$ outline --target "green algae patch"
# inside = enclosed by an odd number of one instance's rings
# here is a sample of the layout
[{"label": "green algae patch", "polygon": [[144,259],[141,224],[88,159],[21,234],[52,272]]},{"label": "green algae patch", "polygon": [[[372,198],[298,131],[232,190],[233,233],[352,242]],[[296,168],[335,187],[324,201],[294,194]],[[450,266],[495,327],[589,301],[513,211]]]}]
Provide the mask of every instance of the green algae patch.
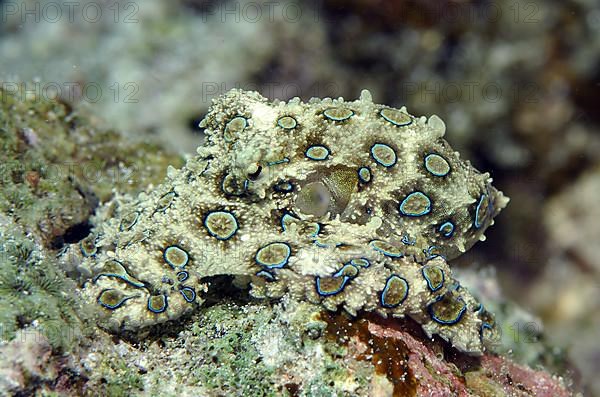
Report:
[{"label": "green algae patch", "polygon": [[[374,369],[369,364],[352,360],[346,361],[346,347],[332,343],[325,338],[325,324],[315,317],[319,310],[316,306],[300,302],[289,308],[251,303],[243,305],[226,299],[216,305],[208,307],[195,314],[180,330],[170,328],[171,336],[165,336],[164,329],[158,340],[144,339],[138,352],[130,358],[129,365],[144,356],[147,373],[143,373],[143,392],[173,395],[186,392],[198,395],[312,396],[365,395]],[[165,380],[164,373],[160,368],[168,368],[169,377]],[[99,380],[94,375],[94,384]]]},{"label": "green algae patch", "polygon": [[102,395],[118,397],[125,397],[133,395],[135,392],[139,392],[143,390],[143,379],[138,368],[130,366],[123,360],[111,358],[110,360],[104,360],[99,370],[99,373],[101,381],[96,390],[89,395]]},{"label": "green algae patch", "polygon": [[79,311],[79,305],[75,295],[67,292],[75,290],[75,283],[66,277],[62,271],[56,268],[55,263],[28,238],[22,232],[18,226],[12,223],[5,216],[0,216],[0,327],[2,340],[11,341],[20,329],[36,330],[45,336],[51,346],[58,351],[70,351],[77,345],[84,332],[85,323]]},{"label": "green algae patch", "polygon": [[[100,129],[92,120],[80,115],[66,103],[15,96],[0,89],[0,150],[3,160],[0,166],[0,211],[11,216],[29,232],[39,234],[47,247],[55,247],[69,241],[69,232],[81,225],[85,225],[98,203],[110,199],[114,191],[122,193],[137,193],[148,185],[163,179],[168,165],[180,166],[183,159],[179,156],[166,154],[158,144],[128,141],[115,131]],[[77,233],[73,232],[73,240],[77,240]]]}]

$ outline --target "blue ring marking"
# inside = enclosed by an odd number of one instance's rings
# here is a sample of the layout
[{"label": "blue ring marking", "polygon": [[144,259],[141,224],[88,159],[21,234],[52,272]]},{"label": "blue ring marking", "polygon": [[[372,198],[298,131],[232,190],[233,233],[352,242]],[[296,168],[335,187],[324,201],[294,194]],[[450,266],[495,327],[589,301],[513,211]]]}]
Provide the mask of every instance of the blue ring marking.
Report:
[{"label": "blue ring marking", "polygon": [[356,267],[361,267],[366,268],[370,267],[371,264],[370,263],[366,258],[355,258],[349,261],[350,264],[355,266]]},{"label": "blue ring marking", "polygon": [[242,186],[244,190],[240,192],[236,192],[232,193],[227,191],[225,187],[225,183],[228,177],[234,178],[230,175],[232,174],[226,174],[223,178],[221,182],[221,189],[226,195],[237,196],[241,196],[245,193],[247,189],[247,185],[245,181],[243,185],[244,186]]},{"label": "blue ring marking", "polygon": [[404,256],[403,253],[394,253],[387,251],[382,248],[376,246],[374,243],[380,242],[388,244],[390,244],[382,240],[373,240],[369,242],[369,245],[376,251],[381,253],[386,256],[394,258],[399,258]]},{"label": "blue ring marking", "polygon": [[448,289],[448,291],[458,291],[462,288],[458,281],[454,280],[453,280],[451,284],[449,284]]},{"label": "blue ring marking", "polygon": [[[124,215],[121,219],[121,221],[119,226],[119,230],[122,232],[130,230],[136,225],[138,221],[140,216],[140,212],[138,211],[133,211]],[[124,224],[124,221],[126,221],[126,217],[131,215],[134,214],[134,219],[129,221]]]},{"label": "blue ring marking", "polygon": [[[404,113],[397,109],[391,108],[385,108],[380,110],[379,114],[387,121],[391,123],[396,126],[406,126],[411,124],[412,123],[412,119],[408,114]],[[392,112],[399,113],[404,116],[404,115],[408,117],[408,121],[402,123],[392,118],[392,115],[386,115],[385,112],[387,111]]]},{"label": "blue ring marking", "polygon": [[[268,269],[276,269],[284,267],[288,262],[289,258],[291,254],[291,249],[288,243],[282,242],[273,242],[257,250],[255,256],[255,260],[259,265],[267,268]],[[264,250],[276,244],[284,246],[286,251],[285,256],[282,260],[278,262],[273,264],[269,264],[261,262],[259,258],[260,253]]]},{"label": "blue ring marking", "polygon": [[[408,295],[409,291],[409,285],[406,279],[400,276],[393,274],[387,278],[385,286],[380,295],[380,303],[382,307],[389,308],[394,308],[398,306],[403,303],[406,299]],[[390,287],[391,282],[396,279],[397,279],[404,284],[405,290],[405,295],[401,298],[399,302],[395,304],[389,304],[385,302],[385,297]]]},{"label": "blue ring marking", "polygon": [[[305,155],[308,159],[316,161],[323,161],[327,159],[330,154],[330,151],[326,146],[322,145],[312,145],[305,151]],[[311,153],[315,151],[315,150],[324,150],[324,155],[320,155],[318,156]]]},{"label": "blue ring marking", "polygon": [[177,196],[177,193],[173,190],[164,194],[159,198],[158,202],[161,203],[166,197],[170,197],[168,203],[162,205],[157,207],[154,212],[165,211],[171,206]]},{"label": "blue ring marking", "polygon": [[[478,229],[482,227],[485,220],[487,216],[487,212],[483,215],[483,219],[480,219],[479,216],[480,210],[483,203],[485,199],[489,199],[488,195],[485,193],[480,196],[480,198],[476,208],[474,226]],[[488,206],[489,208],[489,204],[488,202]]]},{"label": "blue ring marking", "polygon": [[437,317],[433,311],[433,305],[443,299],[443,295],[440,297],[434,302],[428,306],[428,311],[431,318],[436,322],[443,325],[451,325],[455,324],[459,322],[466,311],[467,307],[462,298],[456,298],[462,302],[463,306],[457,316],[456,319],[448,321],[443,320]]},{"label": "blue ring marking", "polygon": [[282,215],[280,222],[282,229],[284,232],[287,231],[287,226],[286,228],[285,223],[288,219],[288,218],[292,218],[288,221],[292,222],[295,221],[299,222],[302,221],[289,213],[287,212]]},{"label": "blue ring marking", "polygon": [[[239,225],[235,216],[231,212],[227,211],[211,211],[205,216],[203,224],[210,235],[218,240],[223,241],[229,240],[231,238],[236,234],[239,229]],[[232,229],[229,234],[225,236],[221,236],[211,230],[207,223],[210,218],[217,215],[228,216],[228,219],[232,221],[234,227]]]},{"label": "blue ring marking", "polygon": [[[445,280],[445,275],[442,269],[438,268],[440,267],[425,265],[421,270],[422,275],[426,281],[429,288],[432,292],[435,292],[442,288],[444,284]],[[429,276],[429,275],[426,274],[426,269],[432,269],[435,268],[441,272],[441,279],[438,285],[433,285],[432,281]]]},{"label": "blue ring marking", "polygon": [[[79,247],[81,252],[84,257],[90,257],[95,256],[98,250],[98,247],[96,246],[97,236],[90,234],[79,242]],[[87,248],[88,247],[84,248],[84,244],[90,243],[89,242],[89,240],[92,240],[93,246],[92,250],[88,252]],[[93,236],[93,239],[90,239],[91,236]]]},{"label": "blue ring marking", "polygon": [[[403,215],[411,217],[418,217],[429,214],[431,211],[431,201],[427,195],[420,191],[415,191],[406,196],[399,206],[399,210],[401,213]],[[416,213],[408,213],[405,211],[405,207],[409,199],[414,197],[420,197],[425,199],[427,203],[426,208],[421,211],[422,212]]]},{"label": "blue ring marking", "polygon": [[[343,244],[339,242],[333,243],[335,244],[322,243],[319,239],[315,239],[314,244],[318,246],[319,248],[323,248],[338,247],[342,245]],[[319,224],[319,228],[320,230],[320,226]]]},{"label": "blue ring marking", "polygon": [[[372,173],[369,167],[364,166],[359,168],[357,172],[359,180],[363,183],[365,183],[365,184],[370,182],[372,178]],[[367,174],[365,175],[362,174]]]},{"label": "blue ring marking", "polygon": [[320,248],[329,248],[330,246],[330,245],[322,243],[318,240],[316,240],[314,241],[315,245],[316,245]]},{"label": "blue ring marking", "polygon": [[[479,203],[477,203],[477,207],[475,210],[475,222],[472,222],[476,229],[478,229],[482,227],[488,214],[487,210],[483,216],[483,219],[479,219],[479,212],[483,203],[486,199],[490,202],[489,197],[486,192],[479,197]],[[488,201],[488,208],[490,207],[490,203]]]},{"label": "blue ring marking", "polygon": [[345,287],[347,283],[350,278],[346,276],[345,275],[340,286],[337,290],[329,292],[325,292],[321,290],[321,277],[317,275],[316,280],[316,289],[318,294],[325,297],[335,295],[341,292]]},{"label": "blue ring marking", "polygon": [[[355,266],[351,264],[345,264],[342,268],[335,273],[332,277],[337,278],[341,277],[354,278],[358,275],[359,271],[359,269]],[[344,275],[344,272],[349,268],[353,268],[353,272],[356,274],[353,276],[348,276]]]},{"label": "blue ring marking", "polygon": [[[396,152],[393,148],[386,144],[378,143],[376,143],[371,146],[370,152],[373,159],[379,164],[387,168],[389,168],[393,166],[397,163],[397,156]],[[384,150],[388,150],[392,152],[393,154],[393,161],[391,162],[387,162],[377,157],[377,156],[374,151],[377,148],[383,148]]]},{"label": "blue ring marking", "polygon": [[[134,282],[134,281],[127,278],[121,274],[115,273],[100,273],[93,278],[92,281],[94,283],[101,277],[113,277],[118,278],[126,282],[135,287],[141,288],[144,287],[144,284],[140,282],[138,283]],[[125,268],[121,262],[115,259],[111,259],[107,261],[113,261],[115,262],[122,267],[124,272],[129,276]]]},{"label": "blue ring marking", "polygon": [[139,288],[143,288],[144,284],[140,282],[138,283],[131,280],[121,275],[113,273],[102,273],[95,276],[92,280],[93,284],[94,283],[101,277],[111,277],[118,278],[135,287]]},{"label": "blue ring marking", "polygon": [[[223,132],[223,138],[225,142],[229,143],[234,142],[238,138],[238,134],[242,133],[248,126],[248,120],[243,116],[238,115],[227,122]],[[241,126],[241,129],[232,129],[234,128],[232,123],[240,121],[243,120],[243,126]]]},{"label": "blue ring marking", "polygon": [[273,186],[273,188],[276,192],[287,193],[292,192],[294,189],[294,185],[287,181],[281,181]]},{"label": "blue ring marking", "polygon": [[[168,307],[168,301],[166,296],[164,295],[156,295],[154,296],[150,296],[147,301],[147,309],[152,312],[158,314],[164,312]],[[154,297],[162,297],[162,299],[163,303],[161,308],[157,309],[153,308],[151,305],[151,299]]]},{"label": "blue ring marking", "polygon": [[[438,233],[439,231],[443,236],[448,238],[452,236],[454,232],[455,228],[455,226],[451,221],[447,221],[441,225],[438,229]],[[444,231],[444,230],[450,228],[450,230],[448,231]]]},{"label": "blue ring marking", "polygon": [[[353,116],[354,116],[355,112],[352,110],[347,108],[341,107],[332,107],[328,108],[323,111],[323,115],[327,118],[333,121],[344,121],[348,119]],[[344,111],[346,115],[338,116],[336,116],[330,113],[335,112],[335,111],[339,112]]]},{"label": "blue ring marking", "polygon": [[[164,261],[168,264],[174,269],[181,269],[185,267],[189,262],[189,255],[186,250],[177,245],[171,245],[166,248],[163,252],[163,257]],[[179,250],[185,254],[185,263],[182,265],[175,265],[170,262],[167,257],[167,252],[171,250]]]},{"label": "blue ring marking", "polygon": [[431,252],[435,249],[437,249],[440,247],[434,246],[430,246],[425,250],[423,250],[423,253],[427,255],[426,259],[432,259],[436,257],[440,257],[446,260],[446,257],[443,255]]},{"label": "blue ring marking", "polygon": [[101,298],[104,293],[108,291],[118,291],[115,289],[105,289],[100,292],[100,293],[97,298],[97,303],[101,305],[101,306],[111,310],[114,310],[120,307],[128,300],[134,298],[139,297],[139,295],[125,296],[118,302],[114,305],[110,305],[106,304],[101,301]]},{"label": "blue ring marking", "polygon": [[480,338],[483,339],[483,334],[486,329],[492,332],[494,327],[490,324],[486,322],[484,322],[481,324],[480,331]]},{"label": "blue ring marking", "polygon": [[267,281],[271,282],[276,281],[275,275],[274,275],[270,272],[266,270],[260,270],[255,274],[256,276],[264,278]]},{"label": "blue ring marking", "polygon": [[[309,237],[313,237],[316,238],[320,232],[321,230],[321,224],[316,222],[313,224],[316,224],[316,231],[310,234],[309,233]],[[336,243],[336,247],[342,244],[340,244],[340,243]]]},{"label": "blue ring marking", "polygon": [[267,166],[272,166],[284,163],[286,163],[290,162],[290,159],[286,157],[282,158],[284,159],[268,162],[267,161]]},{"label": "blue ring marking", "polygon": [[485,322],[483,322],[479,328],[479,338],[483,343],[485,336],[484,338],[483,333],[487,330],[493,334],[494,330],[494,326],[492,324]]},{"label": "blue ring marking", "polygon": [[[278,118],[277,122],[278,126],[284,129],[289,130],[294,129],[297,125],[297,121],[294,117],[285,115],[279,118]],[[284,123],[282,123],[282,120],[286,118],[290,119],[293,121],[293,125],[284,125]]]},{"label": "blue ring marking", "polygon": [[[180,292],[183,297],[188,303],[192,303],[196,298],[196,293],[194,289],[190,287],[185,286],[181,288],[180,287]],[[189,292],[191,295],[191,297],[187,296],[185,292]]]},{"label": "blue ring marking", "polygon": [[189,278],[189,273],[185,271],[181,271],[176,274],[176,275],[178,282],[183,282]]},{"label": "blue ring marking", "polygon": [[479,213],[484,200],[486,196],[485,194],[482,194],[477,205],[475,213],[475,218],[474,225],[476,228],[480,228],[482,225],[481,221],[479,218]]},{"label": "blue ring marking", "polygon": [[[436,176],[440,177],[444,177],[448,175],[450,173],[451,169],[449,162],[442,156],[438,154],[434,153],[431,153],[424,157],[424,163],[425,169],[433,175]],[[432,158],[439,158],[443,160],[447,165],[449,170],[444,173],[439,173],[434,171],[429,164]]]},{"label": "blue ring marking", "polygon": [[414,246],[416,243],[416,238],[415,238],[412,240],[410,240],[410,236],[406,234],[402,237],[401,241],[403,244],[408,245]]}]

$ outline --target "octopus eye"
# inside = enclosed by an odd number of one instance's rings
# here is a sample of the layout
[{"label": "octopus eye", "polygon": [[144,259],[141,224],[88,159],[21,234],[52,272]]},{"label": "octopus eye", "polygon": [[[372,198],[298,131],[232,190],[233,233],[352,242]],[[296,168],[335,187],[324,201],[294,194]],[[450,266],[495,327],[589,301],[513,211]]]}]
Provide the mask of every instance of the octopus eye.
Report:
[{"label": "octopus eye", "polygon": [[296,206],[301,213],[310,214],[316,216],[322,216],[326,214],[329,208],[331,200],[331,195],[329,190],[325,184],[321,182],[314,182],[308,184],[302,188],[296,200]]},{"label": "octopus eye", "polygon": [[258,164],[254,164],[249,168],[247,176],[249,177],[247,178],[251,180],[255,180],[259,177],[262,170],[262,166]]}]

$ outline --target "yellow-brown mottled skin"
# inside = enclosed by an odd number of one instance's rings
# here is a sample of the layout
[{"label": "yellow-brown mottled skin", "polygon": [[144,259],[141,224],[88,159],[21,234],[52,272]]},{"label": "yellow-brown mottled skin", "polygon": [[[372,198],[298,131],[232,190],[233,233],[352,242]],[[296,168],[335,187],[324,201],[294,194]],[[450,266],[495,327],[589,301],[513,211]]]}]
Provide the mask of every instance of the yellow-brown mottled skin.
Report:
[{"label": "yellow-brown mottled skin", "polygon": [[251,277],[254,297],[288,297],[292,300],[308,300],[334,311],[339,305],[352,314],[363,309],[397,317],[408,315],[419,322],[428,334],[438,334],[466,353],[481,354],[485,339],[493,336],[493,317],[454,279],[446,261],[466,251],[479,239],[508,200],[490,184],[492,179],[459,158],[444,139],[445,125],[437,116],[416,118],[402,110],[374,104],[367,90],[355,102],[328,99],[269,103],[257,93],[233,90],[216,100],[202,124],[208,140],[181,170],[169,169],[165,182],[136,197],[118,197],[99,212],[93,234],[96,253],[84,244],[82,267],[92,274],[83,292],[93,302],[99,303],[106,315],[99,324],[112,331],[133,330],[178,318],[202,304],[208,277],[218,275]]}]

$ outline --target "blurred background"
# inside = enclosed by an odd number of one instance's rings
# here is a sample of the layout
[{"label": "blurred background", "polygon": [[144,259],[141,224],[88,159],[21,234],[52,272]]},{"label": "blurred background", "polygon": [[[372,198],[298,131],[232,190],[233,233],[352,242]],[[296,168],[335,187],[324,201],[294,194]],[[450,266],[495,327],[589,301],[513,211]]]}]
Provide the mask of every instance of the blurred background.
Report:
[{"label": "blurred background", "polygon": [[455,262],[473,284],[488,276],[498,280],[488,299],[516,304],[535,319],[536,334],[568,361],[572,378],[591,394],[600,395],[600,350],[600,257],[597,253],[600,240],[600,4],[595,0],[544,1],[540,0],[453,1],[435,0],[359,0],[257,1],[147,0],[7,1],[0,1],[0,80],[5,91],[71,103],[77,111],[91,114],[100,128],[115,128],[133,139],[161,141],[167,150],[190,153],[204,140],[198,124],[214,97],[232,88],[255,89],[271,99],[326,97],[357,98],[362,88],[370,89],[376,102],[399,107],[403,105],[414,115],[438,114],[447,124],[446,139],[480,170],[490,171],[497,185],[512,201],[487,234],[488,240]]}]

